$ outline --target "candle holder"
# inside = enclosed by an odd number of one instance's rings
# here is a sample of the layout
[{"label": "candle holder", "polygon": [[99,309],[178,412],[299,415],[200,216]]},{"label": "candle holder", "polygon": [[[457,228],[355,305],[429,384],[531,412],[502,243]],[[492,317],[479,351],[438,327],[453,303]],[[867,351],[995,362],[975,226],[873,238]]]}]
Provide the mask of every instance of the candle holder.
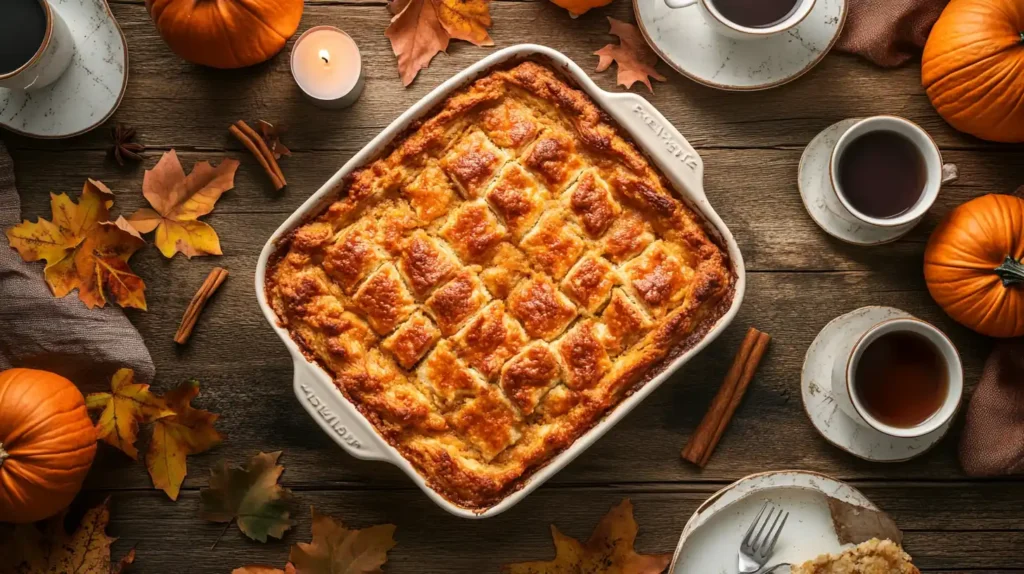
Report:
[{"label": "candle holder", "polygon": [[300,36],[293,46],[290,58],[290,66],[292,75],[301,90],[316,105],[323,108],[346,108],[355,103],[361,95],[364,85],[364,77],[360,51],[350,36],[338,28],[327,26],[318,26],[309,29]]},{"label": "candle holder", "polygon": [[46,0],[36,0],[40,4],[45,20],[45,32],[37,49],[28,61],[11,71],[0,74],[0,88],[15,90],[38,90],[50,85],[62,76],[69,66],[75,53],[75,43],[67,24]]}]

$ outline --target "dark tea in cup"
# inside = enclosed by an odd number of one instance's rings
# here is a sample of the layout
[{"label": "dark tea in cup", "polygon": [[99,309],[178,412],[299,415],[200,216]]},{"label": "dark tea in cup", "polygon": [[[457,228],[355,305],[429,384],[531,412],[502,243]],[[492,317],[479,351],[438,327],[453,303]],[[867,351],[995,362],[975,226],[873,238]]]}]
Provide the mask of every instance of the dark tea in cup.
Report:
[{"label": "dark tea in cup", "polygon": [[912,428],[925,422],[941,409],[945,403],[949,392],[948,367],[940,350],[927,338],[917,333],[908,331],[891,331],[876,338],[867,345],[855,366],[852,390],[868,415],[885,424],[899,428]]},{"label": "dark tea in cup", "polygon": [[927,170],[925,161],[917,145],[901,133],[883,129],[862,134],[850,141],[838,160],[839,188],[849,203],[859,212],[874,218],[892,218],[906,213],[917,204],[925,190],[927,182]]},{"label": "dark tea in cup", "polygon": [[802,0],[709,0],[715,9],[725,18],[737,25],[749,28],[767,28],[783,22],[793,14],[800,5]]},{"label": "dark tea in cup", "polygon": [[0,17],[0,75],[10,74],[30,62],[44,42],[48,27],[46,11],[41,3],[46,0],[3,0],[2,17]]}]

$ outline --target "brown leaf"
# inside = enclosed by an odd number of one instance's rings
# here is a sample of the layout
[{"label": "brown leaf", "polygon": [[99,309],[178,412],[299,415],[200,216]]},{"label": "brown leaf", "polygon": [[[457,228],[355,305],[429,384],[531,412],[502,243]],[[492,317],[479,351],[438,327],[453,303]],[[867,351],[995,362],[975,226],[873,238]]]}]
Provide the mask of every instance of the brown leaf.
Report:
[{"label": "brown leaf", "polygon": [[193,408],[190,403],[199,393],[199,382],[190,380],[164,395],[167,407],[173,411],[173,415],[160,418],[155,421],[149,449],[146,456],[147,467],[155,488],[161,489],[173,500],[177,499],[181,485],[187,473],[186,459],[188,455],[201,453],[222,442],[224,436],[213,427],[219,415]]},{"label": "brown leaf", "polygon": [[620,45],[609,44],[594,53],[600,57],[596,72],[602,72],[609,68],[613,60],[618,64],[617,84],[630,88],[635,82],[640,81],[648,87],[649,91],[653,92],[649,77],[665,82],[665,78],[654,69],[658,61],[657,55],[649,47],[636,26],[609,17],[610,29],[609,33],[619,37]]},{"label": "brown leaf", "polygon": [[113,193],[99,181],[88,179],[76,204],[65,194],[51,196],[52,222],[39,218],[35,224],[26,220],[6,231],[12,249],[16,249],[25,261],[45,260],[44,277],[55,297],[63,297],[77,288],[79,297],[89,308],[105,306],[108,293],[120,306],[146,309],[144,282],[129,269],[127,261],[144,243],[141,237],[122,217],[113,223],[108,221],[113,200]]},{"label": "brown leaf", "polygon": [[291,156],[290,150],[280,141],[280,137],[286,130],[281,127],[276,127],[272,124],[263,120],[258,120],[257,124],[260,130],[260,136],[274,155],[275,159],[279,159],[283,156]]},{"label": "brown leaf", "polygon": [[661,574],[671,561],[671,554],[651,555],[636,554],[634,547],[638,526],[633,516],[633,509],[629,499],[624,499],[619,505],[613,508],[601,520],[588,541],[584,544],[559,532],[555,526],[551,526],[556,552],[555,560],[548,561],[526,562],[502,566],[502,574],[563,574],[576,573],[627,574]]},{"label": "brown leaf", "polygon": [[219,239],[213,228],[197,219],[210,213],[223,193],[233,188],[235,173],[239,165],[238,160],[226,159],[214,169],[208,162],[197,162],[187,177],[173,149],[164,154],[154,168],[145,172],[143,183],[143,195],[154,209],[142,208],[129,218],[131,225],[141,233],[156,231],[155,244],[166,258],[171,258],[179,251],[188,257],[221,254]]},{"label": "brown leaf", "polygon": [[122,451],[134,459],[138,459],[138,451],[135,446],[140,423],[148,423],[162,417],[174,414],[167,406],[163,399],[153,394],[148,384],[135,383],[133,370],[125,368],[117,371],[111,379],[111,392],[92,393],[87,396],[86,403],[89,410],[103,410],[96,424],[97,437]]},{"label": "brown leaf", "polygon": [[9,537],[0,540],[0,574],[94,574],[119,573],[134,561],[135,551],[131,551],[115,565],[111,565],[110,546],[116,539],[105,535],[109,517],[109,498],[104,503],[86,512],[78,529],[70,536],[63,529],[64,514],[59,515],[44,523],[44,530],[40,531],[38,525],[17,525]]},{"label": "brown leaf", "polygon": [[202,506],[200,516],[204,519],[222,523],[236,521],[240,530],[251,539],[266,542],[268,537],[281,538],[293,523],[289,518],[289,502],[291,491],[280,486],[278,481],[285,468],[276,463],[282,453],[278,451],[274,453],[260,453],[254,456],[244,468],[229,467],[225,460],[212,470],[209,487],[200,491]]},{"label": "brown leaf", "polygon": [[420,70],[428,66],[433,57],[439,52],[445,51],[451,38],[466,40],[478,46],[494,45],[487,31],[491,24],[489,9],[489,0],[391,0],[388,9],[394,15],[385,33],[391,42],[393,50],[398,59],[400,76],[405,86],[410,85]]}]

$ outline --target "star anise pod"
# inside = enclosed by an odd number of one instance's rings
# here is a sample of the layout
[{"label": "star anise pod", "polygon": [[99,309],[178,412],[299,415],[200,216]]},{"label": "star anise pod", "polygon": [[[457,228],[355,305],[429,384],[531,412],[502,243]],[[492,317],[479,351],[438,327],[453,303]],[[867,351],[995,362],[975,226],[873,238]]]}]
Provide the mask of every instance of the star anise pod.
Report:
[{"label": "star anise pod", "polygon": [[115,126],[111,127],[111,136],[113,143],[107,151],[117,162],[122,167],[129,161],[140,162],[143,158],[141,154],[145,149],[145,145],[133,141],[137,131],[133,128],[117,122]]},{"label": "star anise pod", "polygon": [[263,120],[258,120],[257,123],[260,131],[260,135],[270,150],[274,155],[275,159],[279,159],[283,156],[291,156],[290,150],[281,142],[279,138],[286,130],[282,128],[277,128],[272,124]]}]

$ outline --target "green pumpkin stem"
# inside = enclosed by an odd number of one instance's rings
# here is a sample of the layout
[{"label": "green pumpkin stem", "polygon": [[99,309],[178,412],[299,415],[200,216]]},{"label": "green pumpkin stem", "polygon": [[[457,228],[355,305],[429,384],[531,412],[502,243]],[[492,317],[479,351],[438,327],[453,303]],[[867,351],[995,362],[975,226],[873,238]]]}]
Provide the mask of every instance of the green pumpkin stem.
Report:
[{"label": "green pumpkin stem", "polygon": [[6,459],[9,458],[9,454],[7,452],[3,447],[3,443],[1,441],[0,443],[0,467],[2,467]]},{"label": "green pumpkin stem", "polygon": [[1002,280],[1004,287],[1008,287],[1015,284],[1020,284],[1024,283],[1024,265],[1021,260],[1015,260],[1012,256],[1008,255],[1002,265],[993,270]]}]

